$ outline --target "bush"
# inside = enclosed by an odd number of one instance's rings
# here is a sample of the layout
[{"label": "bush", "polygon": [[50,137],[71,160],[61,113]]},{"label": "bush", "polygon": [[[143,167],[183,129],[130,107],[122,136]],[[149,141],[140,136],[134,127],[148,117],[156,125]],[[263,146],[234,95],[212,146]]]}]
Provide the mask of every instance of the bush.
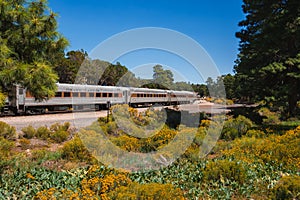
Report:
[{"label": "bush", "polygon": [[234,103],[234,101],[233,100],[227,99],[226,101],[226,105],[233,105]]},{"label": "bush", "polygon": [[7,157],[11,154],[11,150],[14,146],[15,145],[14,142],[8,140],[2,137],[0,137],[0,161],[4,160],[2,159],[6,157]]},{"label": "bush", "polygon": [[21,146],[21,149],[25,150],[30,148],[30,140],[23,138],[24,139],[20,139],[19,142]]},{"label": "bush", "polygon": [[31,125],[28,126],[23,128],[22,127],[22,132],[25,134],[22,136],[28,139],[30,139],[36,136],[36,132],[35,128]]},{"label": "bush", "polygon": [[243,137],[244,138],[234,140],[231,144],[231,149],[225,150],[223,151],[224,155],[228,156],[232,156],[240,160],[250,163],[254,162],[256,160],[260,162],[267,163],[275,163],[280,164],[287,168],[300,168],[300,145],[299,147],[300,139],[300,126],[295,129],[287,131],[283,136],[275,135],[271,135],[265,138]]},{"label": "bush", "polygon": [[68,131],[69,127],[70,129],[70,124],[69,122],[65,122],[62,126],[60,123],[55,123],[50,126],[50,131],[54,132],[62,130],[64,131]]},{"label": "bush", "polygon": [[126,136],[128,135],[123,135],[119,137],[117,137],[112,139],[112,142],[121,148],[128,151],[133,151],[138,152],[140,150],[140,146],[139,141],[137,138]]},{"label": "bush", "polygon": [[9,140],[13,140],[16,139],[16,131],[15,127],[11,126],[8,124],[4,122],[0,121],[0,137],[2,137]]},{"label": "bush", "polygon": [[203,177],[204,181],[208,181],[206,182],[213,181],[226,180],[235,181],[241,184],[245,182],[246,178],[246,170],[242,164],[234,161],[224,160],[218,160],[210,162],[206,165],[206,166],[203,173]]},{"label": "bush", "polygon": [[260,116],[264,117],[263,119],[263,123],[266,124],[276,124],[280,123],[279,114],[275,112],[270,111],[268,108],[264,107],[260,109],[259,110],[258,112]]},{"label": "bush", "polygon": [[259,130],[249,130],[246,132],[246,136],[248,137],[263,138],[265,137],[265,133],[263,131]]},{"label": "bush", "polygon": [[232,118],[227,120],[224,125],[221,135],[221,138],[224,139],[228,140],[232,140],[236,138],[246,134],[246,133],[253,125],[252,121],[249,119],[243,116],[240,115],[236,118]]},{"label": "bush", "polygon": [[55,133],[50,134],[50,138],[56,142],[59,143],[61,143],[65,141],[69,138],[70,135],[69,132],[68,132],[64,130],[58,130],[54,132]]},{"label": "bush", "polygon": [[61,150],[62,158],[69,160],[76,161],[76,160],[81,161],[90,161],[91,159],[90,153],[89,152],[84,145],[79,137],[79,136],[76,135],[73,139],[65,143]]},{"label": "bush", "polygon": [[300,198],[300,176],[296,175],[292,175],[294,176],[285,176],[280,179],[275,186],[271,191],[271,198],[274,199],[278,200],[291,199],[295,199],[295,200]]},{"label": "bush", "polygon": [[46,126],[43,126],[39,127],[36,131],[36,137],[41,139],[46,140],[48,139],[51,133],[51,132]]},{"label": "bush", "polygon": [[170,184],[162,184],[156,183],[144,184],[140,184],[133,182],[127,186],[122,186],[113,191],[108,194],[109,198],[113,200],[132,200],[139,199],[144,200],[151,199],[155,200],[168,199],[181,200],[185,199],[181,190],[177,188],[174,188],[174,186]]}]

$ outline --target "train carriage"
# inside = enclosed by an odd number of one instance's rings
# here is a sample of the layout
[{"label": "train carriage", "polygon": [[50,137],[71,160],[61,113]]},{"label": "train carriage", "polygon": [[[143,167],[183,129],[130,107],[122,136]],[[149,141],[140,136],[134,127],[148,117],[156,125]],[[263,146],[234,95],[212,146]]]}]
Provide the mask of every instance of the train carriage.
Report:
[{"label": "train carriage", "polygon": [[169,102],[168,93],[166,90],[157,89],[139,88],[130,88],[130,105],[134,106],[141,105],[157,104],[166,104]]},{"label": "train carriage", "polygon": [[196,93],[185,91],[177,91],[156,89],[124,87],[106,86],[89,85],[69,84],[63,84],[57,83],[57,90],[55,97],[42,101],[36,101],[34,97],[25,89],[16,84],[8,99],[5,107],[3,110],[12,112],[15,114],[22,114],[26,113],[30,114],[35,113],[45,113],[51,111],[91,110],[99,110],[105,107],[108,102],[113,105],[116,104],[128,104],[132,106],[147,105],[159,104],[166,105],[188,103],[192,103],[197,97]]}]

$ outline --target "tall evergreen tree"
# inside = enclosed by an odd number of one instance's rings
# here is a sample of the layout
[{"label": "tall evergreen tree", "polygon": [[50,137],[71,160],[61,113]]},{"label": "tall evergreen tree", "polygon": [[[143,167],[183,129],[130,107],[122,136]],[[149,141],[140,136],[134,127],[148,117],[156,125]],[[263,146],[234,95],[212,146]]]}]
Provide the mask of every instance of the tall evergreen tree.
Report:
[{"label": "tall evergreen tree", "polygon": [[252,100],[266,100],[271,101],[280,105],[285,106],[288,114],[294,114],[297,102],[300,100],[300,51],[300,0],[243,0],[243,11],[246,15],[246,19],[242,20],[239,24],[241,30],[236,33],[236,37],[240,39],[240,45],[238,58],[236,62],[235,70],[237,73],[237,79],[242,86],[242,91],[239,91],[241,95],[249,97]]},{"label": "tall evergreen tree", "polygon": [[0,44],[1,48],[0,53],[0,86],[3,92],[9,92],[13,84],[19,84],[27,88],[37,100],[47,99],[55,94],[56,86],[55,84],[58,78],[53,68],[64,55],[64,50],[68,43],[66,39],[57,32],[56,14],[49,10],[46,0],[33,0],[29,1],[23,0],[0,0]]}]

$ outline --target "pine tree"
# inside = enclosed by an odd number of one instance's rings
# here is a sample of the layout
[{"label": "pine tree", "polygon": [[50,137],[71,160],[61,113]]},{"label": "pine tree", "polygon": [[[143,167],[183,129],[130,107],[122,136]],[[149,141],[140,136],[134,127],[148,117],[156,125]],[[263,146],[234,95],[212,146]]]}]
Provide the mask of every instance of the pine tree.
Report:
[{"label": "pine tree", "polygon": [[246,19],[242,20],[239,24],[241,30],[236,33],[236,37],[240,39],[240,45],[238,58],[236,62],[235,70],[237,74],[237,78],[242,86],[241,95],[248,97],[254,101],[259,100],[266,100],[285,107],[287,111],[288,115],[293,115],[295,111],[296,105],[300,98],[300,39],[300,0],[244,0],[243,11],[246,15]]},{"label": "pine tree", "polygon": [[46,0],[35,0],[31,1],[19,0],[0,0],[0,44],[1,48],[0,53],[0,86],[4,92],[9,92],[13,84],[18,84],[28,89],[37,100],[43,100],[54,95],[56,87],[55,84],[58,78],[53,69],[64,56],[64,50],[68,43],[66,39],[57,32],[57,27],[56,14],[49,10]]}]

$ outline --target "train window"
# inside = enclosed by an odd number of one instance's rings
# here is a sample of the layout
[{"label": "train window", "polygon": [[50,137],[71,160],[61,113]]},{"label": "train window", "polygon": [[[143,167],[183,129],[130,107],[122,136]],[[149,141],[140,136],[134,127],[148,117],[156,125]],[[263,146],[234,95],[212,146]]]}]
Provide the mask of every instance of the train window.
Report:
[{"label": "train window", "polygon": [[62,97],[62,92],[56,92],[55,97]]},{"label": "train window", "polygon": [[64,92],[64,97],[71,97],[71,93],[69,92]]},{"label": "train window", "polygon": [[108,96],[111,97],[114,95],[112,93],[108,93]]},{"label": "train window", "polygon": [[23,95],[23,89],[19,89],[19,95]]},{"label": "train window", "polygon": [[89,97],[94,97],[94,93],[89,93]]},{"label": "train window", "polygon": [[30,97],[28,98],[33,97],[29,91],[26,91],[26,97]]},{"label": "train window", "polygon": [[77,92],[73,92],[72,95],[74,97],[79,97],[79,93]]},{"label": "train window", "polygon": [[132,95],[131,93],[131,97],[139,97],[139,94],[133,93]]},{"label": "train window", "polygon": [[96,93],[96,97],[101,97],[101,93]]},{"label": "train window", "polygon": [[119,97],[119,93],[114,93],[114,97]]},{"label": "train window", "polygon": [[107,93],[102,93],[103,95],[103,97],[107,97]]},{"label": "train window", "polygon": [[80,97],[86,97],[86,93],[85,92],[81,92],[80,95]]}]

